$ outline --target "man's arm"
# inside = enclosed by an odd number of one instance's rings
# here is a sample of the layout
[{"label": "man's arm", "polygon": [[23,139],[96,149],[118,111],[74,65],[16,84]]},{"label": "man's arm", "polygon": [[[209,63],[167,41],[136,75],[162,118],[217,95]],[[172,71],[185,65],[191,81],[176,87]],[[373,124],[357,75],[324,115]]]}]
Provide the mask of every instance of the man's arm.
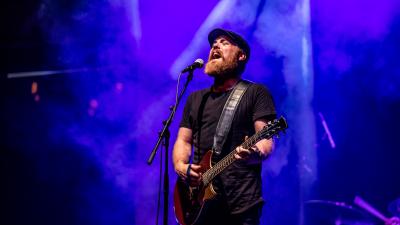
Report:
[{"label": "man's arm", "polygon": [[[240,146],[236,148],[236,152],[235,157],[238,159],[247,160],[250,164],[254,163],[258,163],[268,157],[272,151],[274,147],[274,143],[272,138],[270,139],[263,139],[255,144],[255,146],[252,150],[248,149],[245,149],[241,147]],[[258,132],[264,128],[267,124],[267,120],[256,120],[254,123],[255,131]]]},{"label": "man's arm", "polygon": [[176,142],[175,141],[173,152],[173,162],[176,173],[185,180],[189,179],[188,178],[188,172],[189,170],[190,184],[193,185],[199,185],[201,176],[198,172],[201,166],[193,164],[189,164],[191,154],[192,142],[192,130],[188,128],[182,127],[179,130]]},{"label": "man's arm", "polygon": [[[263,159],[266,159],[272,152],[274,147],[274,143],[272,138],[270,139],[263,139],[255,144],[257,148],[260,152],[260,157],[261,155]],[[264,128],[267,124],[268,123],[264,120],[257,120],[254,125],[255,127],[255,131],[258,132]]]}]

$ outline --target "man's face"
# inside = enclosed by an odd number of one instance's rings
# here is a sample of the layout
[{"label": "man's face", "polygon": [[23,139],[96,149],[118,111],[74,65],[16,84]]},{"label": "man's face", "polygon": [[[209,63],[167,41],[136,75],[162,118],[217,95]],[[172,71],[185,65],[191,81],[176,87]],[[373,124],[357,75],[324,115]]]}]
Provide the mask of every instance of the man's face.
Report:
[{"label": "man's face", "polygon": [[205,68],[205,73],[213,77],[228,75],[237,75],[235,73],[237,69],[240,60],[246,60],[246,55],[242,51],[229,37],[225,36],[219,36],[214,42],[211,48],[209,55],[208,61]]}]

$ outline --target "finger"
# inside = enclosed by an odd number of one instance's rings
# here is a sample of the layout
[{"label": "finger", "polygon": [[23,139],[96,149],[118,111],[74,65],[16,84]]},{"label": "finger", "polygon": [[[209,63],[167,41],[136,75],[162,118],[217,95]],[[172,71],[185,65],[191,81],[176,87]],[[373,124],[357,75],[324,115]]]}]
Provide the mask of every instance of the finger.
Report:
[{"label": "finger", "polygon": [[247,158],[248,156],[249,155],[245,152],[249,150],[243,149],[239,149],[237,153],[234,155],[236,159],[243,160]]},{"label": "finger", "polygon": [[242,157],[237,153],[233,155],[235,156],[234,157],[237,159],[242,159]]},{"label": "finger", "polygon": [[200,174],[192,170],[190,172],[190,178],[192,179],[193,178],[198,179],[200,176]]},{"label": "finger", "polygon": [[192,164],[191,167],[191,169],[195,171],[199,171],[201,168],[201,166],[196,164]]},{"label": "finger", "polygon": [[247,156],[247,154],[248,156],[250,152],[249,150],[244,148],[241,146],[240,146],[236,148],[236,156],[237,154],[239,158],[243,158]]},{"label": "finger", "polygon": [[235,149],[237,154],[241,154],[242,152],[246,150],[246,149],[241,146],[239,146]]},{"label": "finger", "polygon": [[241,155],[241,147],[240,146],[236,148],[235,151],[234,157],[237,159],[241,159],[242,158]]},{"label": "finger", "polygon": [[240,147],[236,147],[235,151],[237,152],[235,153],[239,153],[240,152],[240,148],[242,147],[238,146]]},{"label": "finger", "polygon": [[245,157],[250,155],[251,153],[251,151],[247,149],[242,148],[240,151],[240,153],[239,153],[241,157]]}]

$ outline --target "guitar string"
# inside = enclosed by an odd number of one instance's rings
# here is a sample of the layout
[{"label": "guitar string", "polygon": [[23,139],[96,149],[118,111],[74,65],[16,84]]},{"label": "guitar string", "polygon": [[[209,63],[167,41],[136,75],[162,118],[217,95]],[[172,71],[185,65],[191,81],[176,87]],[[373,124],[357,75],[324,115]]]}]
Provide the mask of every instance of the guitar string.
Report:
[{"label": "guitar string", "polygon": [[[270,123],[250,138],[245,141],[241,146],[245,148],[248,148],[254,145],[257,140],[259,140],[260,136],[262,136],[268,139],[272,137],[275,134],[286,129],[287,127],[286,121],[281,117],[282,118],[274,120],[274,122]],[[211,168],[202,175],[203,183],[206,185],[217,175],[233,162],[237,159],[234,156],[235,151],[231,151],[231,152]]]},{"label": "guitar string", "polygon": [[[236,160],[235,156],[234,158],[235,151],[233,150],[221,160],[212,167],[212,168],[205,172],[202,176],[204,185],[208,185],[211,180],[217,175],[225,169],[225,168]],[[246,140],[241,146],[244,148],[249,148],[253,146],[260,138],[262,136],[266,136],[264,137],[268,139],[272,136],[271,133],[271,129],[273,132],[276,125],[277,124],[271,124],[271,125],[267,127],[267,126],[262,129],[262,130]]]}]

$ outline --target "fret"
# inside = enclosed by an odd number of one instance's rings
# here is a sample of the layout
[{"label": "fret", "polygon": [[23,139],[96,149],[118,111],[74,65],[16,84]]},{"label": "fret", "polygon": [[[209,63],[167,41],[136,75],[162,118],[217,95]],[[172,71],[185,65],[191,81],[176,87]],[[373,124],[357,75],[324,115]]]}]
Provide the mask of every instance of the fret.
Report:
[{"label": "fret", "polygon": [[[273,136],[281,131],[286,130],[287,126],[286,120],[282,117],[278,120],[276,120],[270,124],[266,126],[261,130],[249,138],[246,139],[241,145],[244,149],[249,149],[255,145],[259,141],[263,139],[269,139],[273,137]],[[235,157],[235,150],[233,150],[211,168],[202,175],[203,184],[206,186],[220,173],[230,165],[237,160]]]}]

